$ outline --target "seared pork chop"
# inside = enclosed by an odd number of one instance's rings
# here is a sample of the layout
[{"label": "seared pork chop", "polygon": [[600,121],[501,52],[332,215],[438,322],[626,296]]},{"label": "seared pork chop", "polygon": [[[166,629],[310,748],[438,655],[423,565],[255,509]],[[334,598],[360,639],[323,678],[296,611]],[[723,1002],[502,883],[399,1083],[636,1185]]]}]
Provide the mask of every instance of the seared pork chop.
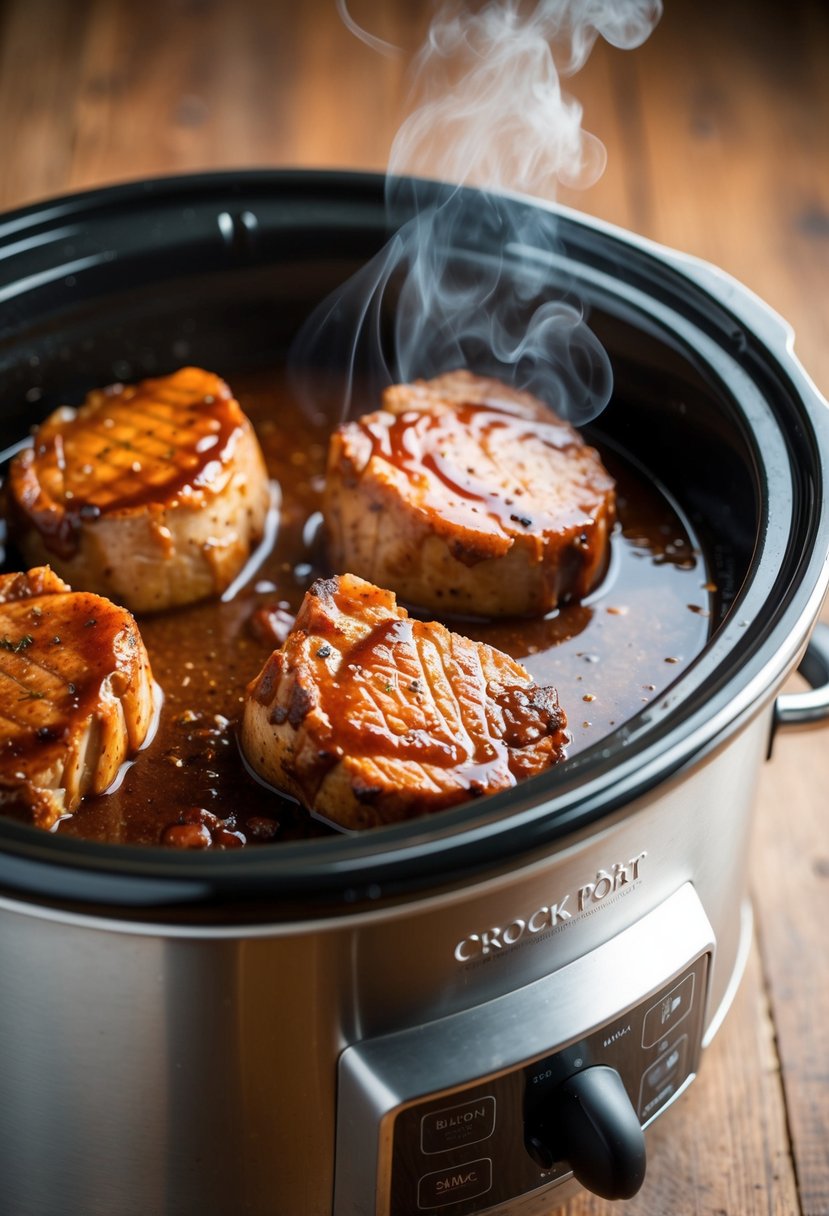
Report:
[{"label": "seared pork chop", "polygon": [[247,691],[241,737],[245,758],[256,773],[318,814],[346,828],[366,828],[443,809],[472,797],[512,787],[521,778],[543,771],[564,756],[567,722],[554,689],[535,686],[523,667],[505,654],[446,629],[443,625],[411,619],[392,594],[350,574],[316,582],[305,597],[295,625],[281,649],[275,650]]},{"label": "seared pork chop", "polygon": [[148,657],[132,615],[99,596],[73,591],[46,567],[26,573],[0,575],[0,812],[48,828],[62,815],[76,809],[84,795],[102,793],[112,783],[121,764],[143,744],[153,719],[156,696]]},{"label": "seared pork chop", "polygon": [[331,563],[393,590],[404,601],[435,611],[492,616],[545,614],[563,601],[583,598],[596,586],[606,568],[610,532],[615,518],[615,486],[595,450],[570,426],[534,397],[459,370],[432,380],[394,386],[385,391],[382,409],[342,425],[331,438],[324,508]]},{"label": "seared pork chop", "polygon": [[224,591],[240,571],[263,532],[271,495],[263,459],[254,431],[227,386],[217,375],[195,368],[184,368],[171,375],[129,386],[117,385],[90,393],[80,409],[58,408],[39,428],[33,445],[12,462],[9,479],[12,527],[21,550],[30,564],[49,563],[75,587],[109,596],[136,612],[149,612],[186,604]]}]

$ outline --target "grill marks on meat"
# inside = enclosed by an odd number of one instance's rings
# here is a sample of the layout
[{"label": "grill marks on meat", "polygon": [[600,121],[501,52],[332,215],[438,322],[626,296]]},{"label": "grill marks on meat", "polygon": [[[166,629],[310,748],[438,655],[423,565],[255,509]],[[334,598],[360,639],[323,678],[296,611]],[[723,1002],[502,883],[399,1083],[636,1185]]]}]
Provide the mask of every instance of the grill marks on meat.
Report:
[{"label": "grill marks on meat", "polygon": [[236,577],[262,534],[271,497],[264,462],[254,431],[227,386],[217,375],[195,368],[184,368],[171,375],[129,386],[117,385],[90,393],[79,410],[60,408],[39,427],[33,447],[16,457],[10,471],[11,524],[23,554],[31,564],[49,563],[75,586],[109,596],[138,612],[162,610],[222,592]]},{"label": "grill marks on meat", "polygon": [[122,763],[143,745],[154,717],[155,691],[148,657],[132,615],[96,594],[75,593],[47,568],[0,576],[0,811],[47,829],[63,814],[74,811],[85,795],[101,793],[113,782]]},{"label": "grill marks on meat", "polygon": [[324,511],[332,563],[394,590],[403,600],[434,610],[492,616],[544,614],[566,600],[585,597],[602,577],[607,561],[609,535],[615,518],[615,486],[597,454],[574,429],[536,399],[490,380],[459,371],[431,380],[387,389],[381,410],[345,424],[331,437]]},{"label": "grill marks on meat", "polygon": [[567,739],[565,718],[554,689],[536,687],[523,667],[505,654],[446,629],[442,624],[412,619],[390,593],[350,574],[316,582],[304,599],[295,626],[281,649],[274,652],[247,691],[241,738],[246,761],[266,781],[300,800],[310,810],[346,828],[365,828],[443,809],[475,796],[509,788],[520,779],[542,771],[562,758]]}]

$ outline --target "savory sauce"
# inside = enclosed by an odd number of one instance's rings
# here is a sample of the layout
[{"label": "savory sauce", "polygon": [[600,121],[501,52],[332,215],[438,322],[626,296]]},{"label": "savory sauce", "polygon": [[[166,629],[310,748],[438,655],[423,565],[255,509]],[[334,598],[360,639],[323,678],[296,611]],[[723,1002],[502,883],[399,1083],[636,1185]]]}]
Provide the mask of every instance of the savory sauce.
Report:
[{"label": "savory sauce", "polygon": [[[317,577],[328,575],[320,512],[329,428],[320,418],[308,418],[294,402],[281,372],[231,377],[231,388],[256,429],[279,502],[268,537],[243,573],[221,598],[138,620],[155,678],[165,694],[158,729],[150,744],[123,771],[118,789],[84,802],[74,815],[57,824],[58,833],[100,841],[180,847],[238,847],[330,833],[333,829],[311,817],[290,800],[261,785],[246,770],[235,738],[247,683],[258,673],[281,630],[286,632],[306,590]],[[711,589],[701,551],[664,493],[613,452],[602,454],[617,483],[618,523],[613,535],[610,566],[600,586],[584,601],[562,607],[544,618],[491,622],[459,618],[445,621],[453,629],[498,647],[522,662],[539,684],[555,684],[571,732],[570,756],[596,741],[655,699],[699,652],[708,638]],[[12,553],[7,568],[19,568]]]}]

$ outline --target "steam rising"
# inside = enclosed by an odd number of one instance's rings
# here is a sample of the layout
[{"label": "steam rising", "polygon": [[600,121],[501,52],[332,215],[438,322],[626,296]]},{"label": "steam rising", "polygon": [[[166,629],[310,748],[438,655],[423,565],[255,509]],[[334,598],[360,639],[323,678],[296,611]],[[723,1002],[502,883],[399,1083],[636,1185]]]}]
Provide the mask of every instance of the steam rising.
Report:
[{"label": "steam rising", "polygon": [[[582,106],[562,90],[561,80],[581,69],[599,35],[616,47],[629,49],[643,43],[661,15],[661,0],[543,0],[529,8],[514,0],[491,0],[473,13],[454,5],[440,9],[413,64],[409,115],[393,140],[385,196],[394,236],[373,260],[313,313],[298,336],[291,358],[295,364],[346,370],[342,415],[350,413],[355,379],[360,384],[359,410],[376,408],[380,390],[391,382],[429,376],[463,366],[531,390],[569,420],[582,423],[597,415],[609,400],[613,380],[607,356],[583,319],[583,309],[556,269],[555,217],[543,207],[527,205],[515,193],[553,201],[560,185],[586,187],[598,179],[606,162],[602,142],[582,129]],[[340,0],[340,11],[352,32],[386,53],[391,48],[358,28]]]}]

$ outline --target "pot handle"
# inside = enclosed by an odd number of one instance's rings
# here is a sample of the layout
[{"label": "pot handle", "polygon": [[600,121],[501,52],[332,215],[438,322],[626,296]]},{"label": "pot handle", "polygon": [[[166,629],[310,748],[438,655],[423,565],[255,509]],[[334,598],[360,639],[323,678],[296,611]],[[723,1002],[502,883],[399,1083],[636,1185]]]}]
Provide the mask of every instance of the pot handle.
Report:
[{"label": "pot handle", "polygon": [[774,707],[773,729],[796,727],[810,727],[819,725],[829,717],[829,625],[817,623],[798,669],[811,686],[807,692],[782,694],[777,697]]}]

